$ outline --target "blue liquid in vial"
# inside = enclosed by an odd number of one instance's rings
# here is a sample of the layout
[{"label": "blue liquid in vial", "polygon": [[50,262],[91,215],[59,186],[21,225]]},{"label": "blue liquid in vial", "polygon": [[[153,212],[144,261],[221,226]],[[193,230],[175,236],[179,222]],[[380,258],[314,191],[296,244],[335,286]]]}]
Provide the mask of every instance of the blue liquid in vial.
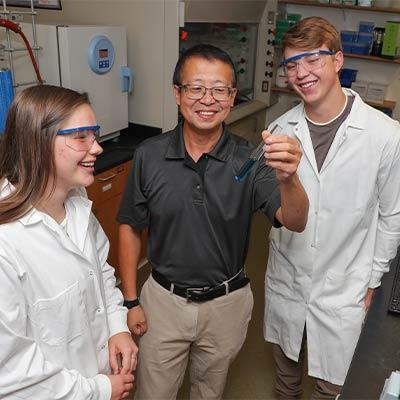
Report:
[{"label": "blue liquid in vial", "polygon": [[239,182],[242,181],[247,174],[251,169],[257,160],[249,158],[243,165],[237,175],[235,175],[235,180]]},{"label": "blue liquid in vial", "polygon": [[[238,182],[242,181],[247,174],[258,160],[263,156],[264,152],[264,141],[261,141],[257,147],[252,151],[249,157],[245,163],[242,166],[239,171],[237,175],[234,176],[235,180]],[[277,129],[278,125],[275,125],[271,130],[270,132],[271,134]]]}]

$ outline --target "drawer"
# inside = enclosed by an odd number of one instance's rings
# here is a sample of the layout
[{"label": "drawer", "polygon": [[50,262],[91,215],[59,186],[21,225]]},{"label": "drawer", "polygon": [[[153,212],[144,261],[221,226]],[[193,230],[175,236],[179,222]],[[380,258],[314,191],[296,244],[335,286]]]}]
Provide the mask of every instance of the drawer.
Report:
[{"label": "drawer", "polygon": [[91,186],[87,188],[88,197],[95,203],[99,205],[103,202],[115,196],[122,194],[127,180],[129,169],[130,162],[127,162],[110,169],[100,174],[95,176],[95,181]]}]

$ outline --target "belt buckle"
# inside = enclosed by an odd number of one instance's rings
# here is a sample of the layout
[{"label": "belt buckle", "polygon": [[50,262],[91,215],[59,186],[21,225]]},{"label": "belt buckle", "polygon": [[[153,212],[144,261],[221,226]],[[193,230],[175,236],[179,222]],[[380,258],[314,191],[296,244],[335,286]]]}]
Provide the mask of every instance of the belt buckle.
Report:
[{"label": "belt buckle", "polygon": [[210,290],[210,287],[205,287],[201,288],[187,288],[185,289],[186,295],[186,299],[189,301],[201,301],[201,295],[205,294],[206,292]]}]

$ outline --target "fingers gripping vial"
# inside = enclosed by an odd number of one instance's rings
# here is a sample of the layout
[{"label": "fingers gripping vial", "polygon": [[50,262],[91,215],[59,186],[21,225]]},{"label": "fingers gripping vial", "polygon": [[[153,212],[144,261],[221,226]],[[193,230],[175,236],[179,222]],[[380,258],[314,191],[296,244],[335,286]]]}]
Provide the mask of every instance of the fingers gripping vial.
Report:
[{"label": "fingers gripping vial", "polygon": [[[257,161],[261,158],[264,153],[264,148],[265,142],[261,141],[257,147],[252,151],[249,157],[244,163],[240,169],[237,175],[235,175],[235,180],[239,182],[243,180],[245,177],[250,171]],[[275,131],[278,126],[279,125],[275,125],[271,130],[270,132],[271,134]]]}]

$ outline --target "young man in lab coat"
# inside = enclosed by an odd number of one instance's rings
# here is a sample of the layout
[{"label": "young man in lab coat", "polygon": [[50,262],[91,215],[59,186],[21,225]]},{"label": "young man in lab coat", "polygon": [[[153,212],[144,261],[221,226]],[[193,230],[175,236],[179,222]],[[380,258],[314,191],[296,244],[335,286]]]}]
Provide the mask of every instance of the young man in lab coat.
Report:
[{"label": "young man in lab coat", "polygon": [[[125,303],[128,308],[128,325],[133,333],[143,335],[140,341],[136,399],[175,399],[189,360],[191,385],[191,398],[212,400],[221,398],[224,389],[228,368],[244,343],[253,303],[252,293],[243,269],[252,214],[258,209],[262,210],[276,226],[284,225],[289,229],[302,231],[306,223],[308,200],[296,173],[301,154],[297,140],[283,136],[272,137],[264,131],[264,138],[268,145],[269,161],[261,160],[241,182],[236,182],[234,176],[248,157],[253,146],[243,139],[230,133],[223,123],[231,110],[236,92],[236,79],[232,62],[226,53],[210,45],[198,45],[186,51],[178,61],[175,71],[173,88],[176,100],[184,119],[174,130],[143,142],[136,150],[129,179],[118,216],[120,223],[120,274]],[[152,267],[152,274],[142,289],[139,306],[136,289],[136,272],[141,249],[140,230],[149,227],[148,259]]]},{"label": "young man in lab coat", "polygon": [[343,57],[338,31],[327,21],[318,17],[310,17],[301,21],[287,32],[283,42],[284,65],[290,84],[303,101],[275,121],[283,133],[295,137],[300,141],[304,154],[299,166],[298,173],[310,200],[307,228],[300,234],[283,229],[272,228],[270,239],[270,252],[266,274],[265,339],[273,343],[273,352],[276,370],[276,390],[281,399],[296,399],[300,397],[305,348],[308,354],[308,373],[317,379],[312,399],[334,399],[341,389],[358,339],[363,321],[373,295],[396,252],[400,239],[400,124],[363,102],[356,92],[341,87],[338,74],[343,65]]}]

